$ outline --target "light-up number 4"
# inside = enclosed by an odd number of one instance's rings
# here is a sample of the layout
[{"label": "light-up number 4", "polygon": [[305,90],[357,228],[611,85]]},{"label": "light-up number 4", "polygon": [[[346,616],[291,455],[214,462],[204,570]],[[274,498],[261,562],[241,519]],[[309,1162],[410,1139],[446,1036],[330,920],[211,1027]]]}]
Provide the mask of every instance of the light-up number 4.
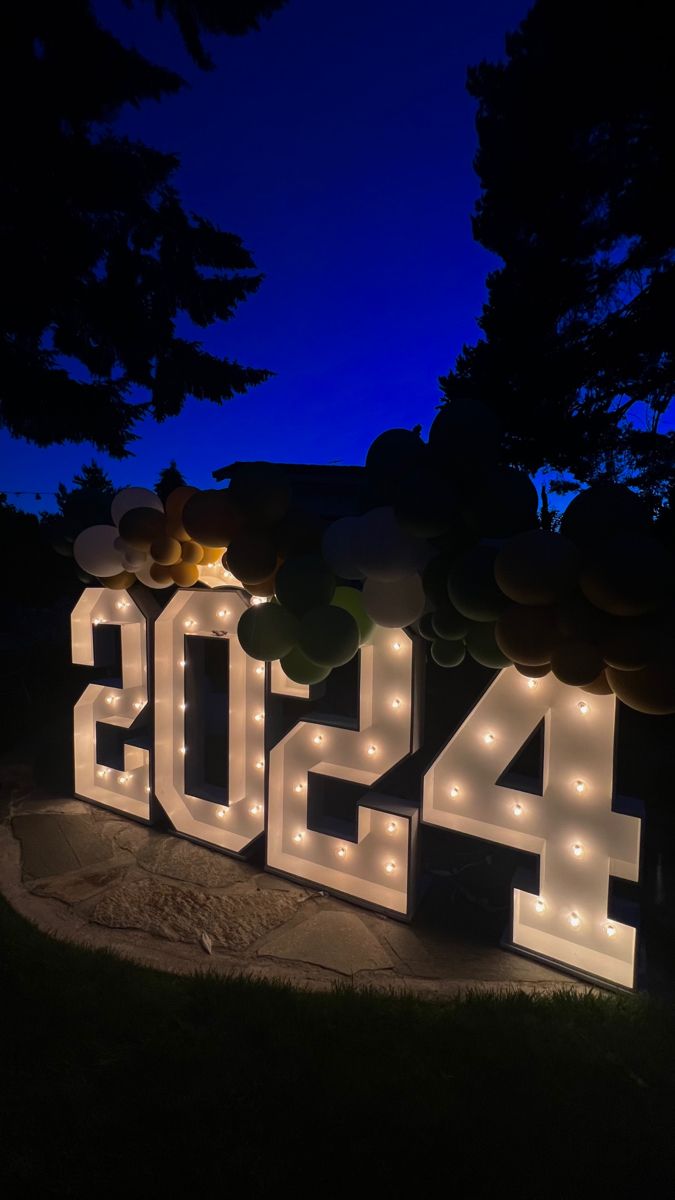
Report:
[{"label": "light-up number 4", "polygon": [[[615,696],[592,696],[557,681],[552,675],[528,681],[512,667],[502,671],[427,772],[423,792],[423,821],[538,854],[540,859],[540,886],[537,895],[515,889],[513,901],[513,947],[627,987],[634,987],[636,930],[608,917],[609,875],[637,881],[639,868],[640,820],[612,809],[615,714]],[[543,718],[544,732],[543,795],[496,783]]]}]

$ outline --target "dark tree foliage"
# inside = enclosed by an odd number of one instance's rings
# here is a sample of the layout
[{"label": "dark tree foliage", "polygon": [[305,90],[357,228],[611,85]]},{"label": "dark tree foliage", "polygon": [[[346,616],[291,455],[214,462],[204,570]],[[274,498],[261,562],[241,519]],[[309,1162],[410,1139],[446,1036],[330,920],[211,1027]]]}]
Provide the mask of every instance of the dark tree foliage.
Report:
[{"label": "dark tree foliage", "polygon": [[168,496],[173,490],[186,484],[186,480],[178,468],[175,460],[172,460],[167,467],[163,468],[155,485],[154,491],[164,504]]},{"label": "dark tree foliage", "polygon": [[[0,250],[4,283],[0,300],[0,426],[39,445],[87,441],[119,458],[127,455],[136,422],[148,413],[159,421],[179,413],[187,396],[219,403],[266,379],[270,373],[207,353],[196,339],[176,333],[181,317],[200,329],[231,318],[238,303],[257,289],[262,279],[238,236],[217,229],[208,219],[185,211],[170,180],[178,165],[176,157],[115,135],[110,126],[122,106],[178,92],[183,80],[127,48],[100,26],[88,0],[70,0],[65,6],[49,0],[28,0],[5,13],[0,50],[3,101],[4,181],[0,197]],[[281,5],[281,1],[155,0],[156,13],[175,16],[192,56],[203,66],[209,65],[200,37],[203,32],[242,34]],[[144,389],[147,401],[133,400],[137,388]]]},{"label": "dark tree foliage", "polygon": [[486,339],[463,349],[451,373],[440,381],[445,397],[478,395],[495,408],[504,424],[507,461],[531,471],[543,466],[572,474],[578,482],[622,478],[658,501],[664,498],[675,461],[674,435],[659,431],[674,388],[675,292],[675,75],[665,10],[656,0],[611,9],[595,0],[539,0],[516,32],[507,37],[507,61],[501,65],[482,64],[469,72],[468,90],[478,102],[477,127],[479,147],[475,163],[482,189],[473,223],[475,238],[505,263],[488,277],[488,299],[479,322]]}]

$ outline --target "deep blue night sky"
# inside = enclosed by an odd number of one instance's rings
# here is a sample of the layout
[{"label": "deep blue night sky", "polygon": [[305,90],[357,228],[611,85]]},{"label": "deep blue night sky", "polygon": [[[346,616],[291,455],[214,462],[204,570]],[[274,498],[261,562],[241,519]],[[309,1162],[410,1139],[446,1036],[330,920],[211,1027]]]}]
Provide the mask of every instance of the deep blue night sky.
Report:
[{"label": "deep blue night sky", "polygon": [[470,216],[479,188],[471,163],[476,146],[473,103],[464,90],[467,66],[503,56],[504,34],[518,24],[529,7],[527,0],[427,0],[416,7],[402,0],[293,0],[258,32],[241,39],[212,39],[209,46],[217,68],[208,74],[194,68],[170,20],[158,24],[149,5],[128,13],[119,0],[101,0],[96,6],[105,25],[153,59],[178,71],[190,84],[179,96],[123,113],[118,127],[160,149],[177,152],[183,161],[176,181],[187,207],[240,235],[266,277],[257,295],[242,305],[234,319],[209,331],[203,339],[209,348],[247,364],[276,371],[275,379],[220,407],[189,400],[178,419],[140,424],[133,458],[120,462],[95,453],[89,444],[40,449],[0,433],[0,490],[41,490],[44,499],[9,496],[13,502],[35,510],[53,507],[52,491],[95,455],[118,484],[150,485],[172,457],[192,484],[209,487],[211,470],[236,459],[362,463],[371,440],[386,427],[422,425],[426,433],[438,401],[438,376],[450,368],[463,343],[475,341],[486,273],[497,261],[472,242]]}]

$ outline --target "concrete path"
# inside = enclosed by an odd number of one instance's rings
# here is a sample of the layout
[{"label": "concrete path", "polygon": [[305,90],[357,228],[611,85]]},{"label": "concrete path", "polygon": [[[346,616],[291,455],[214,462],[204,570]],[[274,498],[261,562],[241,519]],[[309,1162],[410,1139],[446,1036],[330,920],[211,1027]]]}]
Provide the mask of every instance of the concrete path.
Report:
[{"label": "concrete path", "polygon": [[544,992],[563,987],[581,991],[593,990],[565,975],[479,939],[449,934],[422,917],[409,926],[263,872],[260,864],[242,862],[164,832],[159,832],[83,802],[22,788],[19,783],[0,796],[0,889],[15,909],[51,935],[93,947],[105,947],[145,965],[173,972],[213,971],[289,982],[318,990],[340,981],[381,989],[444,996],[469,988]]}]

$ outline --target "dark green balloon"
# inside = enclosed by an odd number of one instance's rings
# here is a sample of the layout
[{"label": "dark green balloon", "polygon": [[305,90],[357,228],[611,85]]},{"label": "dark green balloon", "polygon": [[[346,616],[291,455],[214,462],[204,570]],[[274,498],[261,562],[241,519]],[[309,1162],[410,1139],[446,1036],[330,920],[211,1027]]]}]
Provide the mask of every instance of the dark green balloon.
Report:
[{"label": "dark green balloon", "polygon": [[432,620],[433,613],[425,613],[418,621],[413,624],[412,628],[416,630],[425,640],[430,641],[436,640],[437,635],[433,627]]},{"label": "dark green balloon", "polygon": [[321,557],[310,555],[289,558],[280,566],[276,578],[276,595],[280,602],[299,616],[318,606],[329,604],[334,596],[336,581],[335,576]]},{"label": "dark green balloon", "polygon": [[438,638],[431,643],[430,651],[432,659],[441,667],[454,667],[460,665],[464,660],[466,653],[466,649],[463,641],[450,641]]},{"label": "dark green balloon", "polygon": [[288,677],[295,682],[301,684],[311,684],[318,683],[326,679],[331,672],[331,668],[320,666],[311,661],[296,647],[281,659],[280,665]]},{"label": "dark green balloon", "polygon": [[454,641],[465,638],[470,624],[469,620],[455,609],[453,605],[449,603],[431,614],[431,625],[437,637],[442,639]]},{"label": "dark green balloon", "polygon": [[355,588],[346,586],[337,586],[331,601],[332,605],[342,608],[349,613],[355,620],[359,629],[360,644],[364,644],[370,639],[375,628],[375,623],[364,609],[361,591]]},{"label": "dark green balloon", "polygon": [[250,657],[265,661],[279,659],[288,654],[296,646],[299,630],[299,620],[294,614],[276,603],[251,606],[240,618],[237,629],[239,641],[243,649]]},{"label": "dark green balloon", "polygon": [[509,604],[509,600],[500,590],[494,578],[494,563],[498,548],[480,543],[452,562],[448,571],[447,588],[450,601],[461,614],[473,621],[494,621]]},{"label": "dark green balloon", "polygon": [[511,665],[511,660],[504,655],[497,644],[494,633],[494,623],[473,623],[469,629],[466,639],[466,646],[473,659],[481,665],[489,668],[496,669]]},{"label": "dark green balloon", "polygon": [[325,604],[312,609],[301,618],[298,643],[300,650],[313,662],[320,666],[331,667],[342,665],[350,660],[357,653],[359,645],[359,628],[353,616],[344,609],[330,604]]}]

